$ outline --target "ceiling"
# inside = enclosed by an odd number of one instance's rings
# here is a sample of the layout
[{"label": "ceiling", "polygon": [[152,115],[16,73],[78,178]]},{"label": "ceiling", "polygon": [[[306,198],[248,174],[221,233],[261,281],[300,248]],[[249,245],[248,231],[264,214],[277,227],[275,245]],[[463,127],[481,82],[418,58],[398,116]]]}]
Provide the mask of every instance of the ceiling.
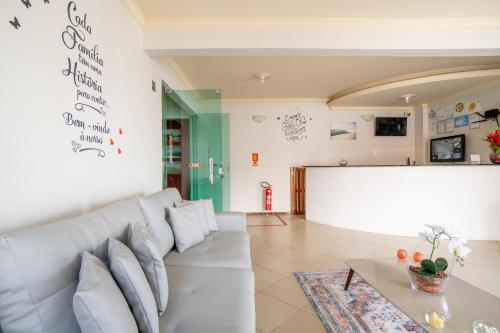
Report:
[{"label": "ceiling", "polygon": [[411,18],[467,18],[500,17],[500,0],[482,0],[478,1],[464,0],[423,0],[415,1],[393,0],[312,0],[305,1],[291,0],[214,0],[210,1],[204,0],[135,0],[144,15],[148,19],[225,18],[372,18],[388,18],[392,19]]},{"label": "ceiling", "polygon": [[[221,89],[224,100],[257,99],[327,99],[343,90],[396,76],[446,68],[500,63],[500,57],[414,57],[358,56],[354,57],[326,56],[180,56],[168,59],[180,75],[195,89]],[[415,20],[415,25],[430,19],[438,22],[449,19],[459,26],[464,21],[476,25],[492,17],[497,25],[500,17],[500,0],[421,0],[417,1],[399,0],[252,0],[125,0],[136,5],[136,9],[145,24],[185,23],[184,29],[190,29],[198,23],[218,23],[228,21],[243,24],[247,22],[271,22],[275,19],[290,20],[296,19],[311,23],[321,23],[323,19],[359,19],[362,23],[364,19]],[[419,97],[427,100],[463,89],[468,89],[470,85],[486,83],[487,79],[464,82],[418,86]],[[273,76],[263,85],[251,78],[255,73],[268,72]],[[371,103],[398,103],[387,93],[379,96]],[[358,103],[368,103],[364,96]]]},{"label": "ceiling", "polygon": [[[493,64],[500,63],[500,57],[377,57],[373,56],[359,57],[320,56],[313,57],[309,56],[282,56],[266,57],[262,56],[248,57],[215,56],[197,57],[172,57],[173,62],[177,69],[191,84],[194,89],[221,89],[224,100],[239,99],[327,99],[333,95],[347,89],[396,76],[422,72],[437,69],[466,66]],[[437,87],[421,88],[420,92],[421,96],[434,96],[450,93],[446,85],[438,85]],[[259,81],[251,79],[253,75],[262,72],[267,72],[272,75],[263,86]],[[456,89],[461,87],[456,85]]]},{"label": "ceiling", "polygon": [[[468,78],[435,82],[430,82],[416,85],[409,87],[400,87],[345,99],[332,103],[332,107],[338,107],[347,106],[351,107],[366,106],[382,107],[411,106],[421,105],[423,103],[435,102],[445,97],[454,95],[461,92],[472,90],[478,87],[481,87],[500,84],[500,78],[498,77],[482,77]],[[412,98],[409,104],[404,103],[400,96],[410,93],[417,95]]]}]

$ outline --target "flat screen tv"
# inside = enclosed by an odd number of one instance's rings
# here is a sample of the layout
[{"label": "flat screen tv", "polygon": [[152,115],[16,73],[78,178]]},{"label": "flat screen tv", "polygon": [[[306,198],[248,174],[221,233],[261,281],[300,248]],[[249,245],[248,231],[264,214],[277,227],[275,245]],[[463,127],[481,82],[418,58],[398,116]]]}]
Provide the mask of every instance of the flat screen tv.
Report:
[{"label": "flat screen tv", "polygon": [[407,117],[377,117],[375,121],[375,136],[406,136],[407,128]]},{"label": "flat screen tv", "polygon": [[465,135],[458,135],[433,139],[432,138],[430,145],[430,162],[461,162],[465,161]]}]

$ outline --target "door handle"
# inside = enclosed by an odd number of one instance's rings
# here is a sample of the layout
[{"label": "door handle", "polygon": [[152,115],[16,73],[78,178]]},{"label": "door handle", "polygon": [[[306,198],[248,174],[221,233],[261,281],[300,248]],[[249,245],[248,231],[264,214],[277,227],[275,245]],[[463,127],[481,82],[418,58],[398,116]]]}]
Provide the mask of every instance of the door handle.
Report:
[{"label": "door handle", "polygon": [[214,160],[211,156],[209,159],[209,180],[210,184],[214,185]]}]

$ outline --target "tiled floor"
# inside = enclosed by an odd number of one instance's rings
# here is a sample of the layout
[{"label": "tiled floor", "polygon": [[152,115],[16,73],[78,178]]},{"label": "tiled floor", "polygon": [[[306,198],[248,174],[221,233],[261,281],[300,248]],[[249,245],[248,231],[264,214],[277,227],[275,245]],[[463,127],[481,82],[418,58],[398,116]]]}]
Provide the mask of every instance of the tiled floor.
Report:
[{"label": "tiled floor", "polygon": [[[257,322],[257,332],[263,333],[326,332],[293,276],[292,272],[345,268],[344,260],[350,258],[361,258],[394,256],[398,248],[404,248],[410,253],[418,249],[427,254],[428,248],[426,243],[418,238],[392,236],[347,230],[305,221],[301,217],[282,216],[289,226],[248,227],[251,240],[253,269],[255,273],[255,283]],[[472,253],[467,257],[465,267],[459,267],[454,270],[455,275],[495,295],[500,297],[500,285],[497,280],[500,273],[500,242],[469,241],[468,246],[472,248]],[[440,250],[444,256],[448,256],[446,244],[442,244]]]}]

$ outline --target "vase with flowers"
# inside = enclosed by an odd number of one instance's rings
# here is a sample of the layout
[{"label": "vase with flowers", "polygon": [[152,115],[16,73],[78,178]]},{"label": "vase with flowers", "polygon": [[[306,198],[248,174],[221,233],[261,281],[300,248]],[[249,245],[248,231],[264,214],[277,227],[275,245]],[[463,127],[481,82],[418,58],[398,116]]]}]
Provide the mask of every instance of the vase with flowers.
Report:
[{"label": "vase with flowers", "polygon": [[[464,245],[467,241],[460,232],[452,229],[434,225],[427,225],[429,230],[420,234],[424,239],[432,245],[432,250],[429,257],[421,261],[419,265],[410,265],[408,268],[408,273],[412,287],[417,290],[430,295],[441,295],[445,290],[452,272],[455,262],[463,267],[465,257],[472,251]],[[434,255],[440,244],[443,238],[449,240],[449,250],[453,256],[453,260],[450,268],[447,260],[441,256],[433,260]]]},{"label": "vase with flowers", "polygon": [[493,132],[489,133],[486,138],[485,141],[489,142],[489,146],[491,150],[491,152],[489,156],[492,163],[495,164],[500,164],[500,128],[498,129],[497,129]]}]

